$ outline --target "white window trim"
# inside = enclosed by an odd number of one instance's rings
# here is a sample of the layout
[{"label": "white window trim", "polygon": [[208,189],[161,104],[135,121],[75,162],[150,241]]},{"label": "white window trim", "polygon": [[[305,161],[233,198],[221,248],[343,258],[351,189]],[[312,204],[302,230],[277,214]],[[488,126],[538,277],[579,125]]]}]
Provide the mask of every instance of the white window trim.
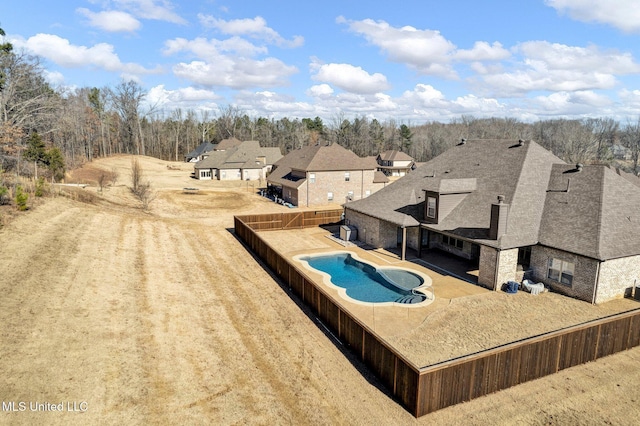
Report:
[{"label": "white window trim", "polygon": [[350,180],[350,172],[345,172],[345,182],[349,182]]},{"label": "white window trim", "polygon": [[[571,287],[572,285],[575,272],[575,263],[556,258],[549,258],[547,268],[547,278],[557,282],[563,285]],[[559,268],[553,268],[555,262]]]},{"label": "white window trim", "polygon": [[[435,219],[436,217],[436,208],[437,204],[436,199],[435,197],[427,197],[427,205],[426,214],[428,218]],[[434,206],[429,206],[429,205],[432,201],[433,205]],[[430,213],[431,210],[431,215]]]}]

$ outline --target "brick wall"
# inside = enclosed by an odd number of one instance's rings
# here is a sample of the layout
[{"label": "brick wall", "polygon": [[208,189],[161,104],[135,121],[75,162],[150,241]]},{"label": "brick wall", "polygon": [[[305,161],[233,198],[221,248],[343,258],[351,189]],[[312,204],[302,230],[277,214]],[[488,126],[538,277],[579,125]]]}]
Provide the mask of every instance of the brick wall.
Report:
[{"label": "brick wall", "polygon": [[478,283],[483,286],[490,289],[495,289],[496,275],[496,263],[498,260],[498,251],[491,247],[480,245],[480,251],[479,268]]},{"label": "brick wall", "polygon": [[496,289],[501,289],[502,285],[511,280],[516,280],[516,275],[518,255],[518,248],[503,250],[498,252],[499,257],[497,278],[496,281]]},{"label": "brick wall", "polygon": [[629,293],[634,286],[640,286],[640,256],[633,256],[623,258],[610,260],[600,263],[599,281],[596,299],[596,303],[601,303],[613,299],[621,297]]},{"label": "brick wall", "polygon": [[[542,246],[533,246],[531,252],[531,261],[530,268],[532,271],[534,281],[544,283],[554,291],[568,296],[577,298],[588,302],[592,302],[594,287],[596,280],[599,261],[574,254],[551,248]],[[547,278],[549,258],[554,258],[574,263],[574,275],[572,285],[567,285],[551,279]]]},{"label": "brick wall", "polygon": [[345,218],[349,224],[357,227],[358,231],[357,239],[370,245],[377,248],[392,248],[397,246],[397,226],[387,222],[347,209],[345,213]]}]

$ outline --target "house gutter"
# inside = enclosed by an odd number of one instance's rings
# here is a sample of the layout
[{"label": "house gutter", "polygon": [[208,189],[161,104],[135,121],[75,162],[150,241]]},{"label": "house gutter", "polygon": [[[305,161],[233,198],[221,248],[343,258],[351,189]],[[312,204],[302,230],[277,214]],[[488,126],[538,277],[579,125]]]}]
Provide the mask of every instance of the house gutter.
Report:
[{"label": "house gutter", "polygon": [[596,279],[594,285],[594,289],[592,299],[592,305],[593,305],[597,304],[595,302],[598,288],[599,284],[599,280],[601,267],[601,262],[598,262],[597,265],[596,275]]}]

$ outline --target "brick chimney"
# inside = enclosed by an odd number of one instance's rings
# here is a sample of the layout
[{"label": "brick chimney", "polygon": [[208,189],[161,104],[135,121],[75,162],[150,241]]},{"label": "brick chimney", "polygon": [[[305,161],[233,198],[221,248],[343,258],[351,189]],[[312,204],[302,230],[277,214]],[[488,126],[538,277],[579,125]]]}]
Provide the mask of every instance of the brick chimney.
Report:
[{"label": "brick chimney", "polygon": [[507,221],[508,217],[509,205],[504,203],[505,195],[498,195],[497,202],[491,205],[491,214],[489,234],[489,239],[496,240],[506,233],[507,229]]}]

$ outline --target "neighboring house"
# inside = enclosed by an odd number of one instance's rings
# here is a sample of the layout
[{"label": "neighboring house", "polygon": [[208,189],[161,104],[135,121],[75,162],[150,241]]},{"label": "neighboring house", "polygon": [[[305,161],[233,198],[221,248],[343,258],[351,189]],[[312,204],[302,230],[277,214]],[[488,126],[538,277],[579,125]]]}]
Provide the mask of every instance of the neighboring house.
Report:
[{"label": "neighboring house", "polygon": [[224,150],[218,150],[210,151],[205,159],[195,164],[194,169],[194,174],[197,179],[206,180],[214,179],[223,180],[260,180],[265,179],[275,162],[283,157],[278,147],[261,147],[258,141],[245,141]]},{"label": "neighboring house", "polygon": [[206,153],[215,149],[215,145],[209,142],[202,142],[197,148],[185,155],[185,162],[197,162],[205,158],[206,158]]},{"label": "neighboring house", "polygon": [[377,164],[373,160],[359,157],[354,153],[337,144],[326,145],[320,143],[292,151],[276,163],[267,181],[271,188],[275,187],[285,201],[296,206],[305,206],[321,205],[333,203],[341,204],[347,201],[365,198],[382,188],[388,183],[388,179],[381,172],[377,171]]},{"label": "neighboring house", "polygon": [[378,170],[382,171],[386,176],[401,177],[410,172],[415,167],[415,163],[412,157],[405,153],[395,150],[391,150],[380,153],[376,158],[378,166]]},{"label": "neighboring house", "polygon": [[224,139],[217,144],[215,148],[216,151],[225,151],[238,146],[242,144],[242,141],[234,137],[226,139]]},{"label": "neighboring house", "polygon": [[630,149],[618,144],[613,144],[610,149],[613,157],[613,158],[619,160],[623,160],[627,161],[632,159],[632,155]]},{"label": "neighboring house", "polygon": [[535,282],[543,282],[554,291],[593,303],[599,303],[625,295],[640,282],[640,179],[602,165],[568,165],[533,141],[495,140],[470,140],[453,147],[367,199],[345,204],[345,215],[348,223],[358,228],[358,238],[375,247],[395,248],[400,246],[403,259],[407,247],[417,250],[418,256],[428,259],[428,249],[439,249],[477,265],[479,285],[496,290],[509,280],[520,281],[525,270]]}]

